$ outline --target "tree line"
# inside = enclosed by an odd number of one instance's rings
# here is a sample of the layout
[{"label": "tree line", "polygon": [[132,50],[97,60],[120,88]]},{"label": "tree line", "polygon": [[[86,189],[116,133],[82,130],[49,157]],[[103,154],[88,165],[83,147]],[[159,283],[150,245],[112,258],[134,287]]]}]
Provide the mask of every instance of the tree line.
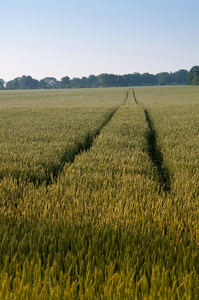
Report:
[{"label": "tree line", "polygon": [[14,90],[23,89],[41,89],[82,88],[116,87],[141,86],[174,85],[184,85],[188,84],[193,85],[199,85],[199,66],[195,66],[189,71],[182,69],[178,71],[169,73],[165,72],[157,73],[156,75],[148,73],[142,74],[138,73],[119,75],[103,73],[97,76],[91,75],[88,77],[77,78],[77,77],[71,79],[67,76],[63,77],[60,81],[53,77],[46,77],[40,80],[34,79],[30,76],[26,76],[18,77],[5,83],[4,79],[0,79],[0,89]]}]

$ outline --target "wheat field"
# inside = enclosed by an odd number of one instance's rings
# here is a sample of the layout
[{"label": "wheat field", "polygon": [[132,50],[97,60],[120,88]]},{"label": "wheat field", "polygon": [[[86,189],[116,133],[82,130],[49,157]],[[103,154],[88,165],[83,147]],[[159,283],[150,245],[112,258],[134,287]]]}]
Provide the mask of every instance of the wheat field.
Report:
[{"label": "wheat field", "polygon": [[0,299],[166,299],[199,299],[199,149],[199,87],[185,86],[165,87],[149,87],[36,91],[0,91],[0,272]]}]

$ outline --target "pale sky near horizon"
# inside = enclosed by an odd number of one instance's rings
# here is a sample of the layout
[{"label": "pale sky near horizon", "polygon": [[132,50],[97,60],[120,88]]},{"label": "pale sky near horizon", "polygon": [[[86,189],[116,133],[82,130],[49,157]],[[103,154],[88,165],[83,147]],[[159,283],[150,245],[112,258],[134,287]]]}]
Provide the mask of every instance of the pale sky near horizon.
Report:
[{"label": "pale sky near horizon", "polygon": [[102,0],[98,1],[92,0],[59,0],[55,1],[49,0],[0,0],[0,22],[1,32],[0,55],[0,78],[7,81],[23,75],[29,75],[36,79],[40,79],[50,76],[59,80],[66,75],[70,78],[88,76],[92,74],[97,75],[102,73],[125,74],[137,72],[142,73],[148,72],[154,74],[161,72],[173,72],[182,69],[190,70],[192,66],[199,65],[199,0],[193,0],[120,0]]}]

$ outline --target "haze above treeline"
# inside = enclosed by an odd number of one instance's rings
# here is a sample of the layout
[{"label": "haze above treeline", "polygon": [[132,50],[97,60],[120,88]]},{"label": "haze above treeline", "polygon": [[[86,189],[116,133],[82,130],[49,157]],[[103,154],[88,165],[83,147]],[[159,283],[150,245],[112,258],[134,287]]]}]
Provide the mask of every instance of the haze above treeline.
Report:
[{"label": "haze above treeline", "polygon": [[104,73],[97,75],[90,75],[89,77],[75,78],[71,79],[67,76],[63,77],[60,81],[53,77],[46,77],[40,80],[35,79],[30,76],[26,76],[18,77],[5,83],[4,79],[0,79],[0,89],[12,90],[25,89],[43,89],[76,88],[88,88],[111,87],[120,87],[141,86],[176,85],[199,85],[199,66],[193,66],[190,71],[184,69],[174,72],[165,72],[157,73],[156,75],[148,73],[144,73],[142,74],[138,73],[119,75]]}]

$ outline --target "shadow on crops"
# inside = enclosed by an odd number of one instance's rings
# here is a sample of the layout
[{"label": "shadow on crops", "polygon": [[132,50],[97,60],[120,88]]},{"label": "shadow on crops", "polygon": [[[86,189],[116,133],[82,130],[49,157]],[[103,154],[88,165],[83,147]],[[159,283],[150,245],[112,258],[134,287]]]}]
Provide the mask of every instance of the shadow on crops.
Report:
[{"label": "shadow on crops", "polygon": [[124,106],[126,103],[128,99],[129,93],[129,91],[127,91],[125,100],[124,101],[122,105]]},{"label": "shadow on crops", "polygon": [[[162,188],[165,192],[169,192],[171,189],[171,178],[169,170],[164,166],[163,157],[161,150],[157,144],[157,134],[152,121],[147,110],[143,108],[144,110],[145,115],[149,130],[147,133],[147,135],[148,153],[151,159],[151,160],[157,168],[160,185],[160,192]],[[132,90],[135,103],[139,105],[139,104],[136,97],[135,92],[132,87]]]},{"label": "shadow on crops", "polygon": [[132,89],[134,100],[137,105],[138,103],[137,99],[135,95],[135,91]]},{"label": "shadow on crops", "polygon": [[164,166],[163,161],[163,156],[161,150],[157,144],[157,134],[152,121],[147,110],[145,108],[144,111],[149,129],[148,134],[147,132],[148,152],[150,157],[155,166],[157,167],[160,185],[160,189],[162,189],[166,192],[169,192],[171,189],[171,178],[169,170]]}]

